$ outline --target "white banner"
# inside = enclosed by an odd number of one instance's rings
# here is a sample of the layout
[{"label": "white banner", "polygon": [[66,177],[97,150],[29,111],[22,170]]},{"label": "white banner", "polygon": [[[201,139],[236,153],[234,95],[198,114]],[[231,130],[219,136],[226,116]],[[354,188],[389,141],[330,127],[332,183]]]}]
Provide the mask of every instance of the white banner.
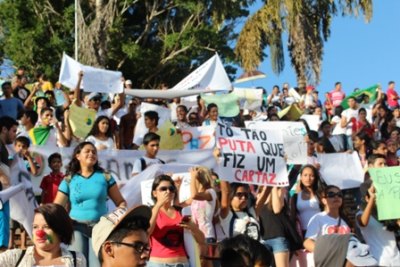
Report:
[{"label": "white banner", "polygon": [[81,69],[84,73],[82,82],[81,87],[87,92],[114,93],[123,93],[123,84],[121,80],[122,73],[118,71],[113,71],[95,68],[90,66],[86,66],[82,64],[70,57],[64,53],[63,55],[59,78],[60,83],[69,88],[73,90],[76,86],[78,81],[78,74]]},{"label": "white banner", "polygon": [[[136,97],[145,98],[171,99],[177,98],[180,97],[184,98],[185,97],[198,95],[205,92],[204,91],[203,89],[199,90],[174,90],[170,89],[168,90],[146,89],[125,89],[125,93],[128,95],[131,95]],[[212,90],[215,91],[225,91],[223,90]],[[193,97],[194,101],[196,101],[196,97]],[[188,108],[191,106],[189,106],[184,103],[182,104],[185,104]],[[189,97],[187,98],[191,99],[193,98]],[[193,104],[190,105],[193,106]]]},{"label": "white banner", "polygon": [[193,127],[185,128],[181,130],[182,139],[184,144],[184,149],[186,150],[207,149],[211,149],[215,147],[215,127],[211,126],[202,126],[200,127]]},{"label": "white banner", "polygon": [[[110,172],[119,184],[126,184],[130,179],[134,161],[144,155],[144,151],[132,150],[102,150],[98,154],[101,167],[102,167]],[[203,150],[179,150],[159,151],[157,157],[168,163],[177,163],[198,165],[205,166],[209,168],[214,168],[216,165],[216,161],[212,155],[213,151],[212,149],[205,149]],[[37,191],[34,192],[39,195],[42,190],[38,189],[43,176],[48,174],[51,172],[46,159],[53,153],[59,152],[62,156],[64,168],[70,162],[73,151],[73,148],[63,148],[43,146],[32,146],[30,150],[34,153],[35,162],[36,160],[39,165],[39,174],[32,179],[36,186]],[[183,171],[178,172],[184,172],[188,170],[186,169]],[[135,182],[138,176],[135,176]],[[65,170],[63,167],[63,171],[65,174]]]},{"label": "white banner", "polygon": [[221,179],[231,182],[237,182],[249,184],[267,185],[283,187],[289,185],[286,164],[284,159],[283,140],[280,130],[263,130],[229,127],[218,123],[216,130],[216,137],[217,145],[221,153],[218,166]]},{"label": "white banner", "polygon": [[11,184],[14,185],[24,184],[26,189],[22,191],[13,196],[10,200],[10,215],[13,220],[17,221],[22,224],[25,229],[31,238],[32,236],[32,224],[34,216],[34,209],[39,206],[36,201],[34,192],[31,183],[31,177],[26,168],[25,162],[23,160],[16,156],[13,161],[11,167]]},{"label": "white banner", "polygon": [[191,73],[170,90],[202,90],[206,91],[225,90],[231,90],[231,83],[223,65],[217,53],[215,55]]},{"label": "white banner", "polygon": [[283,137],[284,145],[284,150],[287,157],[287,164],[307,164],[307,145],[305,141],[305,137],[307,132],[302,122],[280,121],[245,121],[246,128],[257,129],[276,129],[281,131]]},{"label": "white banner", "polygon": [[319,132],[318,131],[320,126],[321,120],[319,115],[317,115],[303,114],[300,118],[305,120],[306,121],[308,125],[311,130]]},{"label": "white banner", "polygon": [[171,110],[165,107],[157,105],[144,102],[142,102],[140,110],[141,116],[137,122],[135,129],[134,137],[133,142],[134,143],[140,146],[142,144],[144,135],[148,132],[148,130],[145,126],[144,119],[144,113],[148,111],[155,111],[157,112],[159,117],[158,124],[158,128],[160,128],[166,121],[170,119],[171,114]]},{"label": "white banner", "polygon": [[328,185],[333,185],[337,186],[342,189],[355,188],[359,187],[364,180],[364,173],[362,167],[361,162],[356,152],[351,153],[353,154],[345,153],[330,153],[318,154],[318,161],[321,165],[320,170],[321,176]]},{"label": "white banner", "polygon": [[257,110],[261,107],[262,103],[262,99],[263,89],[245,88],[236,88],[235,86],[233,93],[237,95],[240,99],[240,105],[241,109],[256,110]]}]

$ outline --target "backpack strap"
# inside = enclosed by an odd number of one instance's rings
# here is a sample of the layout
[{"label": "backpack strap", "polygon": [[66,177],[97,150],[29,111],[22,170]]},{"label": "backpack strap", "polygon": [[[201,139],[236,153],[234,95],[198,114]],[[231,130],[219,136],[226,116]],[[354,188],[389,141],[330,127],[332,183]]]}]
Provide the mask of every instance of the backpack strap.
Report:
[{"label": "backpack strap", "polygon": [[147,166],[145,159],[142,157],[140,158],[141,164],[141,171],[145,170]]},{"label": "backpack strap", "polygon": [[76,251],[68,251],[72,254],[74,267],[78,266],[77,265],[77,258]]},{"label": "backpack strap", "polygon": [[22,260],[26,252],[26,250],[22,250],[22,252],[15,266],[18,267],[18,266]]}]

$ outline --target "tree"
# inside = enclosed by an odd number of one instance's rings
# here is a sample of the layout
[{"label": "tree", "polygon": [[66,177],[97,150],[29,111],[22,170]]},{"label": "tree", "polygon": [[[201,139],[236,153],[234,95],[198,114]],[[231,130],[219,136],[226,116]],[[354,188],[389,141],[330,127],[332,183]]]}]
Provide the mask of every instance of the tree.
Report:
[{"label": "tree", "polygon": [[[84,64],[122,71],[127,78],[133,79],[136,87],[153,88],[157,87],[162,83],[173,85],[210,57],[217,51],[226,63],[235,63],[235,56],[231,44],[238,36],[233,32],[239,18],[248,15],[247,7],[255,0],[112,0],[80,0],[78,4],[78,25],[79,61]],[[62,51],[73,54],[74,30],[74,7],[73,0],[26,0],[5,0],[0,2],[0,15],[3,32],[2,42],[4,53],[18,65],[23,64],[31,68],[40,68],[50,70],[53,77],[57,77]],[[28,38],[36,35],[58,40],[55,45],[43,46],[40,42],[41,38]],[[17,46],[24,42],[30,44],[29,51]],[[227,64],[228,73],[234,74],[235,69]],[[30,16],[24,16],[24,12],[28,12]],[[38,50],[44,52],[38,56]],[[59,24],[67,26],[59,28]],[[38,9],[38,5],[44,8]]]},{"label": "tree", "polygon": [[323,46],[330,36],[330,29],[332,18],[339,13],[343,15],[353,15],[357,16],[360,12],[364,13],[366,22],[369,22],[372,16],[372,0],[269,0],[265,0],[265,4],[247,20],[239,36],[235,51],[241,65],[247,72],[256,69],[265,57],[264,49],[269,46],[272,68],[275,73],[279,73],[284,69],[283,38],[284,31],[288,34],[288,49],[292,65],[296,73],[299,88],[304,88],[307,82],[319,84],[321,69],[321,65],[323,57]]}]

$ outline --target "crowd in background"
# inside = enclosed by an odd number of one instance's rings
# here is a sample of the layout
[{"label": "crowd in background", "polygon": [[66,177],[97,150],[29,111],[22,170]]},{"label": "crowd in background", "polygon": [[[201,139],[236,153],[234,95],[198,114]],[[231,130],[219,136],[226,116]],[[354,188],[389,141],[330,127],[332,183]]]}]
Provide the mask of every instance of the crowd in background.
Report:
[{"label": "crowd in background", "polygon": [[[81,91],[82,72],[76,73],[78,80],[76,87],[68,91],[58,83],[52,84],[44,74],[39,73],[28,87],[27,71],[21,66],[11,81],[2,83],[2,97],[0,101],[0,154],[2,164],[9,165],[13,157],[20,157],[25,163],[28,171],[35,175],[37,168],[28,148],[32,145],[50,145],[75,148],[64,175],[62,168],[62,155],[54,154],[47,159],[52,172],[43,177],[41,184],[40,208],[35,209],[33,247],[25,248],[25,239],[21,245],[27,251],[21,256],[22,250],[8,250],[14,247],[14,226],[9,226],[9,211],[5,202],[0,213],[0,246],[7,251],[0,255],[1,266],[14,266],[18,260],[39,266],[112,266],[111,262],[115,259],[114,266],[135,266],[123,265],[124,253],[113,249],[112,243],[136,250],[137,258],[124,261],[139,261],[138,266],[189,266],[189,259],[183,241],[184,229],[188,230],[200,246],[202,266],[310,266],[327,266],[320,263],[331,257],[340,262],[352,262],[354,266],[400,266],[400,219],[381,221],[377,218],[376,191],[367,169],[400,165],[400,107],[394,81],[389,81],[387,91],[377,87],[373,99],[369,93],[347,98],[339,81],[323,100],[316,88],[310,85],[303,89],[289,87],[288,83],[263,90],[262,106],[254,110],[243,110],[234,118],[220,117],[217,104],[207,103],[199,96],[196,102],[187,107],[180,100],[142,99],[123,94],[106,95]],[[141,241],[126,243],[111,232],[99,241],[100,232],[95,230],[107,214],[106,199],[111,199],[120,210],[126,210],[126,204],[113,177],[98,164],[97,152],[101,150],[144,148],[145,155],[134,162],[133,177],[151,165],[164,163],[157,155],[160,143],[159,128],[159,115],[155,110],[140,114],[140,107],[143,102],[164,106],[171,110],[171,121],[178,131],[189,127],[212,126],[222,123],[244,128],[244,120],[262,121],[297,120],[304,122],[307,132],[307,165],[295,165],[289,172],[289,188],[229,183],[212,170],[199,166],[191,168],[190,200],[179,204],[178,197],[180,182],[166,174],[155,177],[152,187],[152,197],[155,203],[145,220],[135,222],[136,232],[142,229]],[[343,190],[336,186],[327,184],[319,172],[318,154],[348,152],[355,151],[365,171],[365,181],[357,188]],[[71,104],[96,111],[96,120],[85,138],[75,137],[68,118]],[[367,259],[349,254],[331,255],[317,252],[325,235],[333,235],[337,240],[323,240],[328,243],[343,242],[354,242],[360,251],[368,244],[371,257]],[[293,105],[305,114],[319,115],[319,131],[310,130],[306,121],[286,115],[280,115],[280,111]],[[143,116],[147,133],[143,136],[134,138],[136,123]],[[3,192],[11,185],[3,170],[0,177]],[[183,216],[181,210],[190,205],[191,217]],[[223,247],[217,257],[213,251],[216,243]],[[131,80],[123,80],[125,88],[132,89]],[[70,225],[68,229],[59,229],[59,225]],[[345,241],[336,235],[348,236]],[[113,253],[123,253],[117,256],[109,258]],[[249,249],[245,257],[240,253]],[[61,243],[72,244],[66,248]]]}]

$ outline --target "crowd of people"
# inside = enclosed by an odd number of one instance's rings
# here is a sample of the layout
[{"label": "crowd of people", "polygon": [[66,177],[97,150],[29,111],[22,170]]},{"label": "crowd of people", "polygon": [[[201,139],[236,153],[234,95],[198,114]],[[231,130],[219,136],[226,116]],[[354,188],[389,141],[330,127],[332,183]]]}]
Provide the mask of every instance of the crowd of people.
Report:
[{"label": "crowd of people", "polygon": [[[190,260],[184,244],[185,233],[189,233],[198,245],[200,257],[199,264],[206,267],[219,266],[400,266],[400,218],[389,220],[379,220],[376,200],[378,195],[367,169],[400,165],[400,108],[394,82],[389,82],[386,94],[379,86],[372,96],[366,93],[347,97],[338,81],[322,101],[315,87],[310,85],[303,89],[291,88],[287,82],[281,87],[274,85],[270,93],[264,88],[262,105],[253,110],[242,110],[234,117],[219,117],[219,105],[206,102],[200,96],[189,107],[178,98],[171,100],[132,97],[123,93],[113,95],[85,92],[80,88],[84,72],[77,73],[78,81],[76,87],[68,90],[59,83],[53,84],[40,72],[29,87],[26,69],[21,66],[13,79],[2,84],[2,96],[0,100],[0,248],[0,266],[113,266],[190,267]],[[155,177],[151,189],[152,207],[142,206],[128,207],[113,176],[99,165],[98,150],[143,149],[145,154],[133,162],[132,179],[151,165],[165,163],[158,155],[161,139],[159,133],[159,114],[155,111],[140,112],[141,103],[150,103],[168,108],[172,111],[170,120],[178,133],[185,128],[226,124],[236,127],[244,127],[244,121],[265,121],[294,120],[303,122],[307,131],[307,164],[290,166],[289,174],[290,187],[262,186],[240,183],[229,183],[215,171],[203,166],[193,166],[190,170],[190,199],[179,203],[180,178],[173,180],[170,173]],[[38,198],[40,205],[34,212],[32,239],[33,246],[27,246],[25,240],[16,248],[14,227],[10,228],[10,213],[8,200],[15,193],[25,189],[25,185],[17,187],[10,182],[9,166],[17,159],[22,160],[27,171],[35,175],[38,169],[29,149],[32,145],[41,146],[74,147],[73,153],[64,173],[61,154],[54,153],[47,159],[51,172],[43,176],[40,186],[42,193]],[[358,188],[344,189],[326,182],[319,172],[320,166],[318,155],[324,153],[341,153],[355,151],[365,172],[365,180]],[[75,135],[70,123],[70,112],[75,106],[95,111],[96,119],[84,138]],[[282,115],[281,111],[294,105],[301,113],[317,115],[319,119],[319,131],[310,130],[305,120]],[[146,127],[144,136],[134,136],[136,124],[142,116]],[[117,209],[110,211],[107,207],[108,198],[115,204]],[[123,80],[125,88],[132,89],[131,80]],[[190,217],[181,211],[190,206]],[[216,147],[214,157],[220,152]]]}]

